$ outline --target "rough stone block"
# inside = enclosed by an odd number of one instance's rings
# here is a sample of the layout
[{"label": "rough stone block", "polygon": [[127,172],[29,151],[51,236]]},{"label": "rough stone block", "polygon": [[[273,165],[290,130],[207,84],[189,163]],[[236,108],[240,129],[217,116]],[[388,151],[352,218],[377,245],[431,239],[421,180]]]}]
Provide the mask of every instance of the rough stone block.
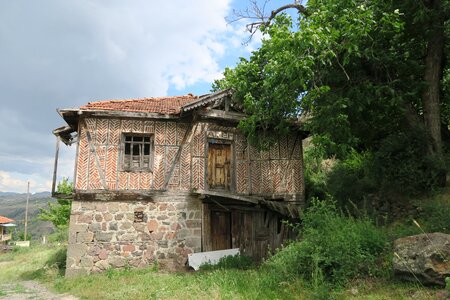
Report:
[{"label": "rough stone block", "polygon": [[77,243],[90,242],[94,241],[93,240],[94,234],[91,232],[79,232],[78,234],[77,232],[77,237],[76,239]]},{"label": "rough stone block", "polygon": [[133,227],[133,223],[126,221],[125,221],[121,223],[119,227],[122,230],[127,230]]},{"label": "rough stone block", "polygon": [[89,273],[87,269],[83,268],[68,268],[67,270],[66,268],[65,276],[68,277],[74,277],[83,275],[87,275]]},{"label": "rough stone block", "polygon": [[98,269],[103,270],[107,270],[110,266],[111,265],[107,262],[109,261],[103,260],[101,260],[97,262],[96,261],[95,265]]},{"label": "rough stone block", "polygon": [[93,259],[90,257],[82,257],[80,262],[80,266],[84,268],[91,269],[93,266]]},{"label": "rough stone block", "polygon": [[200,247],[201,245],[201,238],[199,237],[189,237],[187,238],[186,239],[186,246],[192,248],[196,247]]},{"label": "rough stone block", "polygon": [[109,221],[113,220],[113,215],[111,213],[107,212],[103,214],[103,217],[105,221]]},{"label": "rough stone block", "polygon": [[179,239],[183,239],[190,235],[191,233],[189,229],[185,228],[181,229],[176,232],[176,238]]},{"label": "rough stone block", "polygon": [[89,224],[91,223],[93,218],[92,219],[92,215],[88,214],[81,214],[83,215],[79,215],[77,219],[77,223],[79,224],[81,223],[85,223]]},{"label": "rough stone block", "polygon": [[115,213],[119,211],[119,203],[116,202],[112,202],[107,204],[108,211],[111,213]]},{"label": "rough stone block", "polygon": [[100,260],[104,260],[108,258],[108,251],[104,249],[103,249],[99,252],[98,256]]},{"label": "rough stone block", "polygon": [[126,259],[122,257],[118,256],[111,257],[113,258],[108,259],[109,264],[113,267],[117,268],[124,267],[126,263]]},{"label": "rough stone block", "polygon": [[157,230],[159,226],[159,225],[158,221],[154,220],[150,220],[147,224],[148,229],[150,233],[151,233]]},{"label": "rough stone block", "polygon": [[124,234],[118,237],[118,240],[121,241],[131,241],[135,240],[137,235],[136,234],[132,234],[129,233],[125,234]]},{"label": "rough stone block", "polygon": [[101,232],[96,232],[95,235],[95,240],[101,242],[111,242],[113,235],[113,233]]},{"label": "rough stone block", "polygon": [[79,260],[79,258],[83,256],[86,252],[88,247],[87,246],[86,244],[69,244],[68,247],[67,253],[67,257],[72,258],[76,259],[74,260]]}]

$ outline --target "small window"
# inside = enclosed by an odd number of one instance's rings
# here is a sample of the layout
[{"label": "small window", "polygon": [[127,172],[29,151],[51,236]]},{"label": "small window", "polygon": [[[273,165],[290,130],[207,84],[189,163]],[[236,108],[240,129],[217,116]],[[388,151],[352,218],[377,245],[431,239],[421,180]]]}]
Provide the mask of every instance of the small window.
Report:
[{"label": "small window", "polygon": [[122,153],[122,170],[127,171],[151,171],[152,167],[153,151],[153,136],[149,135],[127,134],[123,134]]}]

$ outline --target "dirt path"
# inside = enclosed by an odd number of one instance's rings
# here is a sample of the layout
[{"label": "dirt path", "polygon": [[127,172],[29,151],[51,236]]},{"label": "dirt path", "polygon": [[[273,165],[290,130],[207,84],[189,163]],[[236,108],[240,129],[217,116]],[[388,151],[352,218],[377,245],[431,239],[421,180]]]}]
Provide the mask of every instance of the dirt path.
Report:
[{"label": "dirt path", "polygon": [[21,281],[16,283],[0,284],[0,300],[26,300],[30,299],[39,300],[78,300],[78,298],[71,295],[65,294],[56,294],[48,290],[46,287],[35,281]]}]

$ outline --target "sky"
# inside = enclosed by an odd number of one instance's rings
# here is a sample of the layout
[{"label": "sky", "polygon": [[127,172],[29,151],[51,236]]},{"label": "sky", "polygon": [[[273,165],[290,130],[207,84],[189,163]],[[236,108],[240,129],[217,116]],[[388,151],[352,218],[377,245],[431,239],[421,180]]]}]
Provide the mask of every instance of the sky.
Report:
[{"label": "sky", "polygon": [[[243,9],[250,4],[244,0],[192,0],[154,1],[46,0],[35,1],[19,0],[0,0],[0,192],[25,192],[29,180],[31,193],[51,190],[56,139],[51,130],[64,125],[64,121],[55,111],[59,108],[76,108],[90,101],[180,95],[191,93],[198,95],[210,92],[212,81],[220,77],[225,67],[234,67],[241,57],[247,57],[260,43],[261,35],[255,35],[249,44],[243,45],[248,37],[244,21],[229,24],[225,18],[233,18],[232,9]],[[67,177],[72,180],[75,156],[75,145],[68,147],[61,143],[58,178]],[[291,1],[273,0],[268,9]]]}]

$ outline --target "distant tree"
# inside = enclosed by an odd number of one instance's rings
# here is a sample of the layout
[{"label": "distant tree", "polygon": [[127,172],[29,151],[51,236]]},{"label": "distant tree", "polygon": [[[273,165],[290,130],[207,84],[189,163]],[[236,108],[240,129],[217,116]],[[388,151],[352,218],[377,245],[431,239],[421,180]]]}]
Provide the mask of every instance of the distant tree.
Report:
[{"label": "distant tree", "polygon": [[[55,227],[59,229],[62,229],[68,226],[70,217],[71,207],[71,200],[67,199],[62,199],[58,198],[56,203],[48,203],[49,208],[45,209],[41,208],[38,217],[39,219],[52,222]],[[57,193],[60,194],[71,195],[73,191],[73,183],[69,182],[69,178],[63,178],[63,180],[58,184],[57,189]]]}]

